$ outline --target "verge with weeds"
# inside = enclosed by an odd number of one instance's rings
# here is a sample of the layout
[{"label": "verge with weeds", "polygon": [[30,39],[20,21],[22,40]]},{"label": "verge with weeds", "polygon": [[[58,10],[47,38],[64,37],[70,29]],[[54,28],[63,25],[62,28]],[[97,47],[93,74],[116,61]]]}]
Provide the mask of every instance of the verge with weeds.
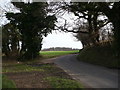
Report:
[{"label": "verge with weeds", "polygon": [[[25,87],[23,86],[29,86],[29,88],[33,88],[32,86],[34,86],[34,88],[37,86],[37,88],[46,88],[46,86],[50,87],[51,88],[83,88],[83,86],[81,84],[74,80],[61,69],[57,67],[55,67],[57,66],[51,63],[52,64],[39,64],[35,63],[37,64],[25,64],[7,65],[3,67],[3,75],[5,75],[11,79],[10,83],[9,85],[7,80],[3,78],[4,85],[2,86],[5,87],[10,88],[10,87],[12,88],[16,86],[14,86],[16,83],[18,89],[19,88],[27,88]],[[13,87],[12,85],[13,82]],[[42,87],[39,86],[41,85]]]},{"label": "verge with weeds", "polygon": [[[55,77],[47,77],[43,79],[47,81],[48,81],[52,87],[56,88],[83,88],[83,86],[79,83],[76,81],[68,79],[61,78]],[[81,89],[81,90],[82,90],[83,89]]]}]

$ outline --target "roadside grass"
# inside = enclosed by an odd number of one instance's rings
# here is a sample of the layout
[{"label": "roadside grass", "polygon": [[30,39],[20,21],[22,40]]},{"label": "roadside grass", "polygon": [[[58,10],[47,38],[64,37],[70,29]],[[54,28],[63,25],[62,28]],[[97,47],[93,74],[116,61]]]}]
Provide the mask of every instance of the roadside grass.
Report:
[{"label": "roadside grass", "polygon": [[76,81],[68,79],[61,78],[55,77],[47,77],[43,79],[47,81],[48,81],[51,86],[55,88],[81,88],[81,90],[82,90],[83,86],[79,83]]},{"label": "roadside grass", "polygon": [[[42,73],[43,76],[42,75],[41,79],[43,78],[43,80],[49,84],[52,88],[83,88],[83,86],[81,84],[74,80],[72,80],[70,76],[66,74],[63,70],[57,67],[55,66],[57,65],[51,64],[39,64],[35,63],[37,64],[19,64],[7,65],[3,67],[3,79],[2,77],[3,85],[3,89],[4,87],[7,88],[16,88],[15,84],[17,84],[13,81],[8,79],[5,75],[9,75],[8,76],[10,75],[6,73],[13,73],[13,74],[17,73],[21,72],[19,73],[28,72],[33,72],[34,74],[34,71],[38,71]],[[31,80],[30,82],[32,82]]]},{"label": "roadside grass", "polygon": [[59,56],[70,54],[78,53],[80,51],[78,50],[75,50],[71,51],[41,51],[40,54],[43,58],[53,58]]},{"label": "roadside grass", "polygon": [[[35,61],[31,60],[27,62],[19,62],[18,64],[18,61],[14,61],[14,63],[10,62],[10,61],[9,59],[6,63],[5,61],[2,68],[3,76],[2,80],[3,82],[3,88],[16,88],[16,86],[14,80],[9,80],[6,76],[6,75],[8,76],[10,75],[6,73],[11,73],[15,74],[13,73],[31,72],[38,71],[42,73],[43,77],[40,77],[44,80],[49,83],[52,88],[83,88],[83,86],[81,84],[74,80],[72,80],[70,76],[66,74],[63,70],[57,67],[53,63],[49,64],[39,63],[38,62],[43,59],[56,57],[59,56],[70,54],[76,53],[80,52],[77,50],[75,51],[43,51],[41,52],[42,58],[41,57],[38,61],[37,58]],[[32,82],[31,80],[30,82]]]},{"label": "roadside grass", "polygon": [[83,49],[80,53],[77,58],[78,58],[78,60],[86,62],[93,64],[104,66],[110,68],[120,68],[120,66],[117,64],[120,63],[120,59],[119,61],[115,56],[114,51],[111,46],[105,45],[107,46],[96,46]]},{"label": "roadside grass", "polygon": [[3,67],[2,72],[6,73],[9,72],[24,72],[37,71],[44,71],[44,70],[38,67],[35,67],[29,66],[25,64],[16,64],[14,65],[10,65]]},{"label": "roadside grass", "polygon": [[[16,85],[15,84],[12,80],[8,79],[8,77],[4,75],[2,75],[2,88],[16,88]],[[14,89],[16,90],[18,89]]]}]

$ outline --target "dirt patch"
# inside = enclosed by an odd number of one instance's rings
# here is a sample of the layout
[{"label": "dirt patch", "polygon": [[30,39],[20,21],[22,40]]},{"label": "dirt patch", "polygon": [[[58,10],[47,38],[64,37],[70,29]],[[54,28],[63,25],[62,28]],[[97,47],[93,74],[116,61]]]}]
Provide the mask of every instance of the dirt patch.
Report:
[{"label": "dirt patch", "polygon": [[39,61],[42,63],[50,63],[48,64],[54,63],[54,59],[57,57],[54,58],[46,59]]},{"label": "dirt patch", "polygon": [[[44,67],[44,70],[46,71],[42,72],[38,71],[24,72],[9,73],[3,73],[8,76],[9,79],[13,80],[16,84],[17,88],[54,88],[52,87],[51,87],[49,83],[44,80],[44,78],[52,76],[63,78],[73,79],[61,69],[57,67],[54,64],[50,63],[49,65],[53,67],[51,68]],[[37,64],[30,64],[31,66],[35,67],[44,66],[40,64],[41,65]]]},{"label": "dirt patch", "polygon": [[32,71],[34,72],[27,72],[13,73],[6,73],[6,74],[9,78],[9,79],[13,80],[16,84],[17,88],[51,88],[51,87],[48,83],[43,80],[43,79],[45,76],[45,74],[41,72],[36,71],[38,72]]}]

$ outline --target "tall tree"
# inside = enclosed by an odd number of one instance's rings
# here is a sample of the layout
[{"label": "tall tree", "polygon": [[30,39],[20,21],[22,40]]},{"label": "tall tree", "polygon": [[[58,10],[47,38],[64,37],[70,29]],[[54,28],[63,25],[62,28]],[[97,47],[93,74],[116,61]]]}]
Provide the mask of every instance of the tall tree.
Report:
[{"label": "tall tree", "polygon": [[[77,22],[75,27],[73,27],[73,30],[69,30],[67,26],[67,20],[65,20],[65,23],[63,27],[61,28],[62,27],[58,27],[60,28],[64,31],[76,33],[80,33],[77,35],[79,35],[83,38],[82,39],[81,38],[82,42],[84,42],[83,44],[87,43],[85,44],[90,45],[91,42],[94,45],[99,42],[100,34],[99,36],[100,32],[99,34],[100,27],[101,28],[109,23],[109,20],[108,19],[102,20],[98,20],[101,14],[101,16],[106,16],[103,13],[98,10],[98,7],[96,3],[94,2],[72,2],[70,3],[65,3],[60,6],[61,8],[70,12],[73,12],[75,16],[79,17],[78,18],[77,21],[79,22]],[[87,39],[89,40],[84,39],[87,35]],[[57,11],[60,11],[60,9],[57,9]],[[88,42],[85,41],[90,41]]]},{"label": "tall tree", "polygon": [[18,28],[21,34],[21,44],[22,42],[20,54],[21,59],[31,59],[37,57],[39,54],[40,49],[41,51],[42,43],[42,38],[43,40],[42,36],[47,36],[47,34],[51,32],[54,28],[54,24],[56,20],[56,17],[53,15],[48,15],[47,8],[48,4],[44,2],[36,3],[21,3],[23,2],[19,3],[17,2],[15,3],[14,1],[13,5],[17,7],[20,11],[20,13],[7,13],[7,15],[6,15],[8,19],[9,19],[11,24],[12,24]]},{"label": "tall tree", "polygon": [[120,56],[120,22],[119,24],[120,20],[120,9],[119,11],[120,7],[120,2],[108,3],[104,2],[102,3],[98,3],[99,9],[101,11],[104,13],[105,13],[105,14],[110,20],[113,24],[114,30],[114,40],[115,38],[114,42],[117,53],[116,53],[119,58]]},{"label": "tall tree", "polygon": [[[108,18],[110,22],[112,22],[114,29],[113,28],[114,36],[114,42],[116,50],[116,54],[119,58],[120,56],[120,24],[119,26],[120,18],[120,9],[119,11],[120,6],[120,2],[98,2],[100,3],[96,2],[89,2],[84,3],[80,4],[82,3],[72,3],[74,4],[69,6],[70,5],[68,5],[71,10],[72,11],[75,13],[77,14],[75,15],[80,15],[78,14],[79,12],[84,13],[82,12],[86,11],[85,14],[83,14],[84,15],[79,17],[85,17],[87,11],[88,13],[88,11],[99,12],[105,14]],[[93,25],[95,25],[95,28],[97,26],[96,23],[95,17],[94,19],[93,17],[94,21],[93,19]],[[89,22],[91,25],[92,21],[91,23],[89,19]],[[93,28],[89,25],[91,28],[91,29]],[[107,23],[106,21],[105,26]],[[102,24],[101,26],[103,26]],[[94,31],[94,28],[93,29]]]},{"label": "tall tree", "polygon": [[4,52],[6,56],[10,58],[14,58],[18,56],[19,52],[19,48],[20,34],[18,29],[9,23],[9,24],[4,25],[4,27],[2,29],[2,48],[3,54]]}]

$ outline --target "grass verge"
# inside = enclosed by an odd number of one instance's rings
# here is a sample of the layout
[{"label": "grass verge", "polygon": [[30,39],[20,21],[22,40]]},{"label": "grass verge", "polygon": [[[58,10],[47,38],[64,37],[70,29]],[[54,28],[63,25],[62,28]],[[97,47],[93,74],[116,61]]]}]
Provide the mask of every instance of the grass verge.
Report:
[{"label": "grass verge", "polygon": [[[41,89],[41,87],[44,88],[39,86],[42,85],[45,86],[47,86],[49,83],[52,88],[83,88],[83,86],[76,81],[74,80],[61,69],[57,67],[53,63],[49,64],[44,64],[35,62],[37,61],[37,59],[34,63],[33,61],[23,62],[13,62],[15,63],[10,62],[4,63],[2,70],[3,74],[8,76],[14,81],[9,80],[8,82],[6,77],[3,78],[4,85],[3,83],[3,89],[4,87],[8,88],[12,88],[16,87],[15,85],[16,83],[17,87],[26,88],[24,87],[20,87],[23,86],[19,84],[21,84],[21,82],[27,86],[36,86],[35,85],[39,87],[40,87]],[[55,57],[69,54],[78,53],[78,50],[74,51],[47,51],[41,52],[41,55],[44,57],[41,59],[47,58],[51,58]],[[26,76],[28,76],[27,79],[32,80],[28,82],[30,83],[26,83],[29,81],[26,80]],[[40,80],[45,80],[44,82],[40,82]],[[35,81],[33,85],[32,85],[31,81],[32,82]],[[30,76],[29,78],[29,73],[31,73]],[[34,71],[38,71],[39,72],[34,72]],[[22,79],[21,77],[23,74]],[[38,81],[38,82],[36,81],[37,79]],[[10,82],[10,84],[7,83]],[[16,77],[18,78],[13,78]],[[20,76],[19,74],[20,74],[21,74]],[[25,73],[26,72],[28,73]],[[35,76],[36,75],[38,76]],[[39,78],[41,79],[38,79]],[[45,83],[46,81],[46,84]],[[38,84],[39,84],[41,84],[39,85]]]},{"label": "grass verge", "polygon": [[[74,80],[61,69],[57,67],[55,67],[57,66],[51,63],[52,64],[39,64],[35,63],[37,64],[30,64],[26,65],[26,64],[8,65],[3,67],[3,72],[6,72],[2,74],[5,75],[7,75],[9,78],[13,80],[13,81],[7,79],[7,77],[3,77],[3,89],[4,87],[7,88],[13,88],[15,87],[15,83],[18,87],[19,88],[27,88],[25,87],[20,87],[23,86],[29,86],[30,89],[31,87],[36,85],[37,87],[41,88],[45,88],[46,86],[50,86],[50,88],[83,88],[81,84],[80,84],[76,81]],[[33,72],[36,71],[38,72]],[[43,86],[45,87],[40,87]],[[27,80],[26,78],[27,76]],[[29,79],[29,83],[28,81]]]},{"label": "grass verge", "polygon": [[24,72],[37,71],[45,71],[39,67],[34,67],[24,64],[16,64],[14,65],[10,65],[3,67],[2,72],[6,73],[9,72]]},{"label": "grass verge", "polygon": [[[56,88],[83,88],[83,86],[79,83],[76,81],[68,79],[61,78],[55,77],[46,77],[48,78],[44,78],[44,80],[48,81],[52,87]],[[81,89],[81,90],[82,90],[83,89]]]},{"label": "grass verge", "polygon": [[47,58],[53,58],[59,56],[70,54],[78,53],[80,51],[78,50],[74,50],[72,51],[41,51],[40,54],[42,57]]},{"label": "grass verge", "polygon": [[117,64],[120,63],[120,59],[119,61],[115,56],[114,51],[112,48],[113,47],[107,46],[94,46],[96,47],[91,47],[83,49],[78,56],[78,59],[81,61],[87,62],[93,64],[99,65],[111,68],[120,68],[120,66]]},{"label": "grass verge", "polygon": [[[8,76],[2,75],[2,88],[16,88],[16,86],[14,82],[11,80],[6,77]],[[16,90],[18,89],[14,89]]]}]

